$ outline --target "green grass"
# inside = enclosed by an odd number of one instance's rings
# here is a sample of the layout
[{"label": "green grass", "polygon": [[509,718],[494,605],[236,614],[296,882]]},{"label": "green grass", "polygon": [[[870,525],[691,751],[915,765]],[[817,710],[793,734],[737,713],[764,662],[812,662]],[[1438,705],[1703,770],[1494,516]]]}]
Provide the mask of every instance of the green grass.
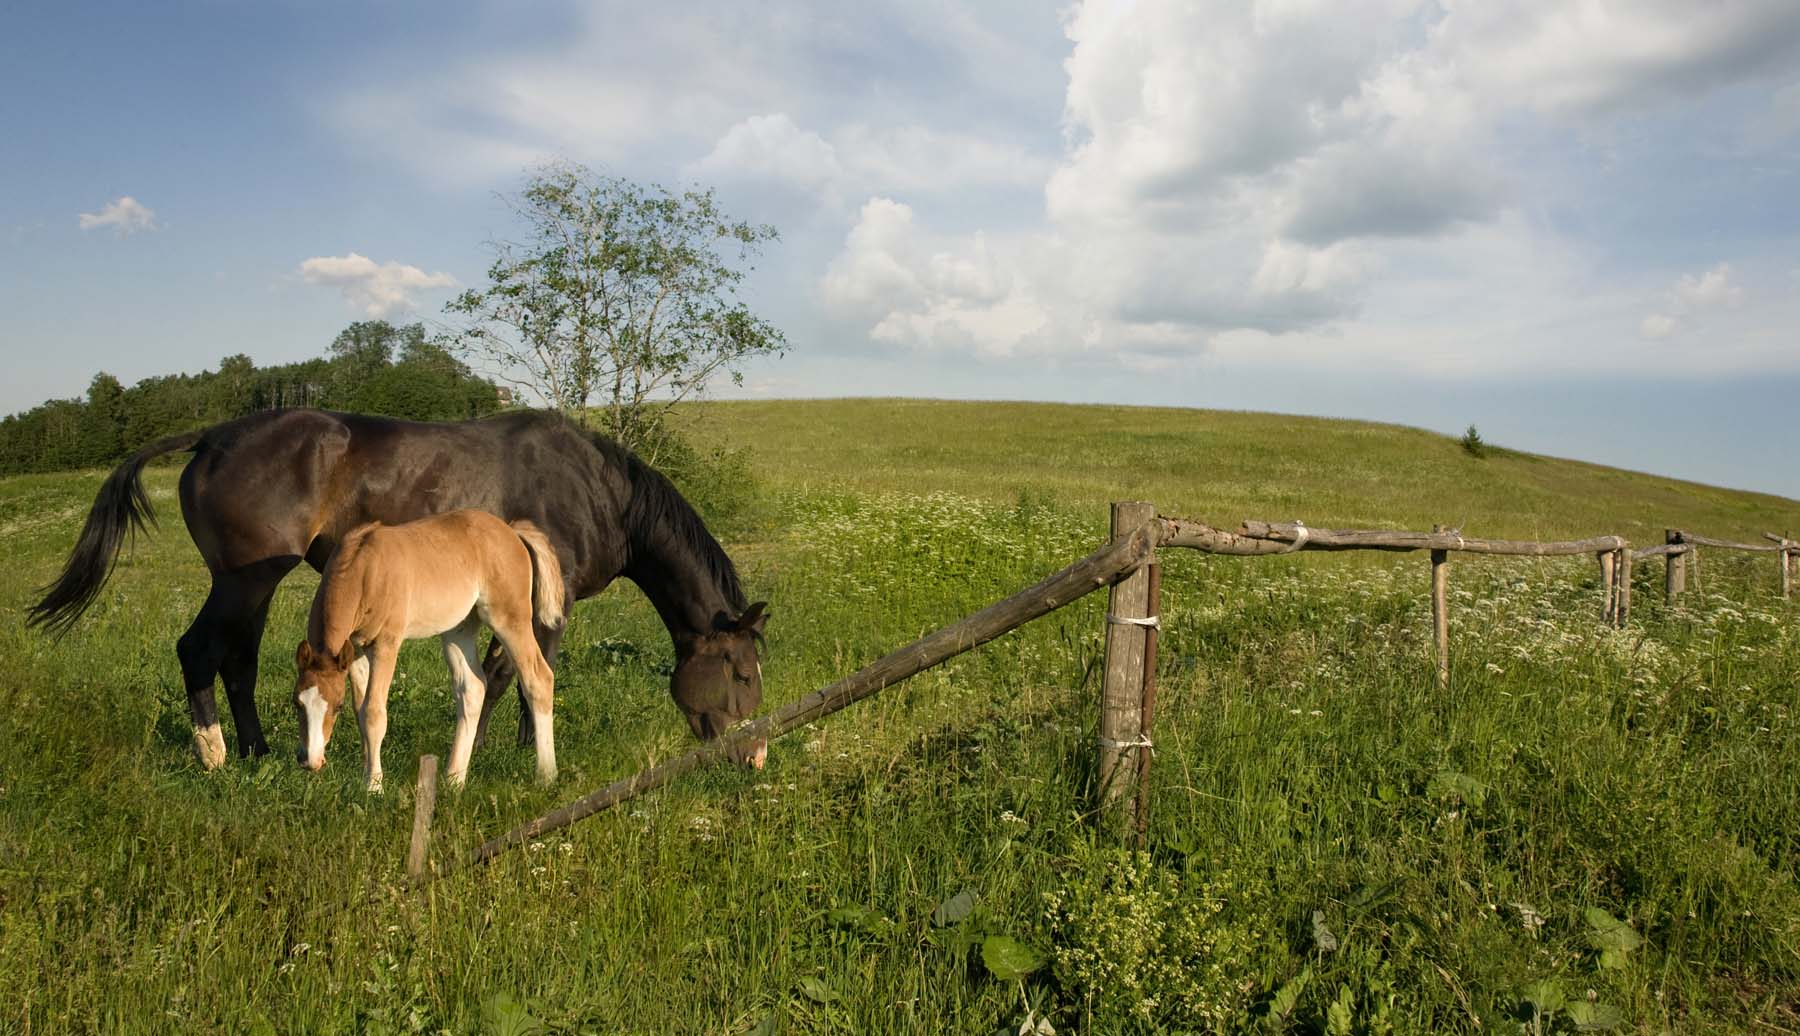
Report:
[{"label": "green grass", "polygon": [[[450,698],[434,642],[403,654],[387,743],[388,795],[362,794],[354,733],[339,731],[320,776],[292,764],[291,657],[316,577],[296,572],[272,609],[258,700],[276,755],[207,775],[194,764],[173,642],[205,595],[206,576],[175,515],[173,467],[146,479],[167,524],[122,563],[93,612],[60,644],[22,629],[23,609],[58,568],[98,483],[98,472],[0,481],[0,911],[0,1032],[518,1032],[533,1018],[554,1032],[994,1032],[1046,1011],[1059,1031],[1550,1032],[1614,1011],[1622,1031],[1727,1033],[1800,1029],[1800,738],[1796,609],[1776,598],[1770,557],[1708,553],[1702,586],[1674,610],[1660,603],[1660,566],[1640,566],[1633,626],[1602,630],[1592,561],[1455,560],[1452,577],[1453,690],[1434,690],[1423,556],[1168,557],[1151,851],[1141,858],[1109,850],[1087,821],[1102,601],[1097,595],[774,745],[765,772],[709,771],[411,898],[392,895],[406,850],[414,759],[448,747]],[[1228,528],[1244,517],[1414,528],[1444,521],[1477,535],[1557,537],[1617,531],[1645,543],[1669,527],[1750,539],[1799,524],[1800,504],[1503,451],[1475,460],[1452,440],[1402,428],[1214,412],[877,401],[714,404],[694,414],[699,435],[751,449],[757,499],[724,527],[753,594],[774,602],[765,667],[771,705],[797,697],[1086,553],[1103,534],[1107,500],[1137,498]],[[648,604],[628,584],[577,607],[558,676],[558,786],[532,786],[530,751],[494,746],[476,755],[467,791],[440,799],[435,850],[443,857],[690,744],[665,690],[671,650]],[[998,979],[982,961],[985,936],[1010,936],[1053,959],[1021,981]]]}]

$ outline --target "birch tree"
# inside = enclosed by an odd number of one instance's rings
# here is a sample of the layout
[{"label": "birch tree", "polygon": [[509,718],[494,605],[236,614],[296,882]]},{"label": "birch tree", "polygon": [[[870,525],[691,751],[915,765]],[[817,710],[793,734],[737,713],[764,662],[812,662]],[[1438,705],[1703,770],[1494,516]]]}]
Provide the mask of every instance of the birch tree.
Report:
[{"label": "birch tree", "polygon": [[750,311],[737,292],[762,245],[778,239],[775,227],[732,220],[721,212],[710,189],[674,191],[595,173],[575,163],[555,163],[536,170],[520,193],[506,198],[523,228],[522,238],[489,243],[494,255],[485,289],[465,291],[445,307],[464,324],[451,340],[470,361],[566,414],[593,413],[617,440],[652,460],[661,424],[671,406],[700,394],[722,372],[740,384],[744,360],[785,349],[782,332]]}]

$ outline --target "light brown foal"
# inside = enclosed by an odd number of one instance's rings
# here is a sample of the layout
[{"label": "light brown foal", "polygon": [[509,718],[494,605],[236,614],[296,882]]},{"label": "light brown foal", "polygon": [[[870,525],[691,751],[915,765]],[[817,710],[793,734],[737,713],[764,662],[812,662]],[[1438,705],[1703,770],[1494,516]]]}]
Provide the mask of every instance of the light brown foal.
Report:
[{"label": "light brown foal", "polygon": [[482,623],[493,629],[520,674],[534,725],[538,777],[548,784],[556,775],[551,723],[553,676],[533,633],[533,619],[552,629],[563,624],[564,588],[560,564],[544,533],[528,521],[506,522],[484,511],[458,510],[392,526],[367,524],[348,532],[328,561],[311,608],[307,636],[296,650],[297,677],[294,700],[301,728],[298,762],[312,771],[324,766],[324,749],[344,700],[346,674],[350,680],[363,743],[368,789],[378,792],[382,782],[380,748],[386,729],[386,702],[399,647],[404,640],[440,634],[456,700],[456,723],[447,775],[453,787],[464,781],[485,693],[477,636]]}]

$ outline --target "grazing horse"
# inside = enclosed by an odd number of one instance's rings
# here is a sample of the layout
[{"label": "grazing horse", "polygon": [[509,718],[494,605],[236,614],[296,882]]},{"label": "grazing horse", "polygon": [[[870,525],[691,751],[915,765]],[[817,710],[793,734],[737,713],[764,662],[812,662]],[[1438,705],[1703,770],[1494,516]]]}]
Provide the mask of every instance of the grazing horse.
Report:
[{"label": "grazing horse", "polygon": [[406,639],[439,635],[455,692],[456,724],[446,775],[451,786],[463,785],[485,692],[476,645],[481,624],[489,625],[517,670],[532,718],[539,780],[550,784],[556,773],[552,731],[553,673],[540,651],[533,624],[559,629],[563,620],[563,581],[559,563],[545,535],[529,521],[506,523],[486,512],[462,509],[389,527],[371,523],[350,531],[328,560],[311,608],[306,635],[296,648],[295,706],[301,729],[298,762],[310,771],[320,769],[349,675],[363,745],[367,788],[378,792],[382,786],[381,745],[386,729],[386,703],[399,648]]},{"label": "grazing horse", "polygon": [[[153,442],[120,464],[105,480],[62,573],[31,611],[31,623],[66,632],[101,592],[127,532],[143,529],[154,516],[140,480],[143,467],[159,454],[193,452],[179,482],[185,523],[212,576],[212,588],[193,623],[177,644],[199,759],[210,769],[226,757],[213,690],[215,677],[223,680],[242,756],[267,752],[254,698],[259,649],[272,593],[283,577],[303,561],[320,570],[345,534],[371,521],[395,524],[451,510],[475,509],[537,525],[556,550],[570,602],[597,594],[622,575],[646,593],[668,630],[677,656],[670,691],[697,736],[711,739],[758,707],[762,695],[757,646],[766,617],[761,603],[746,606],[735,566],[667,479],[624,448],[553,413],[519,410],[465,423],[424,423],[303,409],[264,412]],[[487,687],[503,688],[512,676],[505,653],[491,649],[486,664]],[[556,656],[562,632],[539,625],[535,632],[547,658]],[[520,744],[532,739],[529,710],[521,708]],[[481,739],[495,695],[487,695],[476,739]]]}]

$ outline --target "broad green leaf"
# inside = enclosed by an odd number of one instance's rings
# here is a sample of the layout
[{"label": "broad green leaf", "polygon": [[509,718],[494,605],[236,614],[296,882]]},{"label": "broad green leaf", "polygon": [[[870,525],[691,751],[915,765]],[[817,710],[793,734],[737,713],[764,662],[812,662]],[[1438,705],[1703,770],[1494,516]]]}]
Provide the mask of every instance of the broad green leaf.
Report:
[{"label": "broad green leaf", "polygon": [[1628,952],[1642,945],[1642,938],[1628,923],[1615,918],[1606,911],[1597,907],[1587,907],[1583,914],[1590,929],[1590,937],[1598,949],[1615,949]]},{"label": "broad green leaf", "polygon": [[1485,802],[1489,789],[1483,782],[1462,773],[1451,771],[1444,771],[1433,777],[1428,785],[1427,792],[1430,797],[1439,799],[1458,798],[1472,807],[1479,807]]},{"label": "broad green leaf", "polygon": [[1354,1021],[1354,994],[1348,986],[1340,986],[1337,997],[1327,1010],[1327,1032],[1332,1036],[1352,1036]]},{"label": "broad green leaf", "polygon": [[511,993],[501,992],[483,1001],[482,1014],[487,1036],[538,1036],[549,1031],[545,1024],[530,1014],[526,1008]]},{"label": "broad green leaf", "polygon": [[953,925],[965,919],[973,912],[976,900],[972,890],[964,889],[944,901],[934,911],[931,918],[933,926],[942,927]]},{"label": "broad green leaf", "polygon": [[1566,1009],[1570,1019],[1579,1031],[1606,1031],[1624,1026],[1626,1020],[1622,1012],[1617,1008],[1611,1005],[1580,1000],[1567,1005]]},{"label": "broad green leaf", "polygon": [[1269,1016],[1279,1022],[1285,1022],[1293,1013],[1300,996],[1312,975],[1310,964],[1279,988],[1272,998],[1269,1007]]},{"label": "broad green leaf", "polygon": [[982,957],[984,965],[991,974],[1004,981],[1018,980],[1040,968],[1044,962],[1044,957],[1031,947],[1011,937],[1003,935],[990,935],[982,942]]},{"label": "broad green leaf", "polygon": [[872,934],[879,934],[885,930],[890,923],[884,915],[868,907],[856,904],[851,904],[834,908],[827,912],[827,918],[830,923],[839,927],[857,930]]},{"label": "broad green leaf", "polygon": [[1555,981],[1548,979],[1541,979],[1526,986],[1522,992],[1523,999],[1542,1013],[1551,1013],[1565,1005],[1565,997],[1560,987]]},{"label": "broad green leaf", "polygon": [[798,984],[803,994],[815,1002],[822,1004],[827,1003],[837,998],[837,993],[833,990],[823,981],[815,976],[805,976],[800,979]]}]

